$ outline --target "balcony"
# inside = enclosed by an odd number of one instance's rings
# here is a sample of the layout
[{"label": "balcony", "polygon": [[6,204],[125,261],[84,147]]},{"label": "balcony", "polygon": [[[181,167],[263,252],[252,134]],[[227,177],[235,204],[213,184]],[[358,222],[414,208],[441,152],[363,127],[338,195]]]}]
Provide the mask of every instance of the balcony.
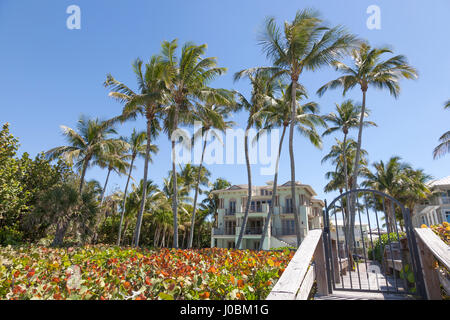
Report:
[{"label": "balcony", "polygon": [[224,212],[225,216],[234,216],[236,213],[236,209],[234,208],[229,208],[227,209],[223,209],[225,210]]},{"label": "balcony", "polygon": [[248,235],[258,235],[262,234],[263,230],[263,228],[261,227],[246,227],[246,229],[245,234]]},{"label": "balcony", "polygon": [[282,208],[282,212],[280,213],[294,213],[293,207],[289,206],[283,206]]},{"label": "balcony", "polygon": [[272,228],[272,235],[277,236],[288,236],[295,235],[295,230],[292,228]]},{"label": "balcony", "polygon": [[236,233],[234,228],[213,228],[213,235],[233,235],[233,237]]}]

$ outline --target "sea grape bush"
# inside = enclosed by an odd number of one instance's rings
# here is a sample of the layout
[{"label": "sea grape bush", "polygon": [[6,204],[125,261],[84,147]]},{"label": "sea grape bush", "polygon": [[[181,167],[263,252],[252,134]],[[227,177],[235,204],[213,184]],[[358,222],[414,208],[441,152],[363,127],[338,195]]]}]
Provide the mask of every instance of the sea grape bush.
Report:
[{"label": "sea grape bush", "polygon": [[443,223],[438,225],[434,225],[430,227],[441,239],[443,241],[447,244],[450,245],[450,224],[447,222],[443,222]]},{"label": "sea grape bush", "polygon": [[[0,247],[0,299],[139,299],[225,299],[240,300],[265,299],[293,256],[294,251],[255,251],[213,248],[192,250],[160,249],[156,250],[112,247],[103,245],[72,248],[49,248],[29,245],[18,247]],[[75,285],[70,270],[77,269],[81,277]]]}]

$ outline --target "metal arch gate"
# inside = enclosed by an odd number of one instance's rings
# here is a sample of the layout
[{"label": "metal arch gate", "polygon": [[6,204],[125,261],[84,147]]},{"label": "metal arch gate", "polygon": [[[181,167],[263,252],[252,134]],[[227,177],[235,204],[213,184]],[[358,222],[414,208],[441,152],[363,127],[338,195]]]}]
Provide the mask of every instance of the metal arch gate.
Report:
[{"label": "metal arch gate", "polygon": [[[324,222],[324,238],[328,287],[330,295],[334,290],[345,290],[399,294],[410,294],[425,298],[426,296],[420,262],[419,253],[411,222],[409,210],[404,207],[399,201],[384,193],[369,189],[355,189],[342,194],[325,207],[323,214]],[[355,210],[351,210],[353,200]]]}]

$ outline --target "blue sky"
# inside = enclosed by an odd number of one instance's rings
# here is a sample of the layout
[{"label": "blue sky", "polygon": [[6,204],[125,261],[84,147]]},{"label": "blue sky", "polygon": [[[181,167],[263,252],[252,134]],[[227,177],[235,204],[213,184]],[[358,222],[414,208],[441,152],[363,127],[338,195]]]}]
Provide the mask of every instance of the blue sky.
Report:
[{"label": "blue sky", "polygon": [[[27,152],[34,156],[38,153],[66,143],[58,126],[63,125],[74,127],[80,114],[106,119],[121,113],[121,105],[109,98],[103,85],[107,72],[136,89],[131,64],[138,56],[145,61],[153,54],[159,53],[161,41],[177,38],[181,44],[187,41],[208,45],[207,56],[216,56],[220,66],[229,68],[227,74],[216,80],[212,86],[238,90],[245,94],[250,93],[247,81],[233,83],[232,76],[237,71],[250,67],[270,65],[256,42],[266,16],[274,16],[279,23],[293,18],[297,10],[307,7],[317,8],[330,26],[341,24],[360,37],[368,40],[373,46],[390,45],[396,54],[406,54],[411,65],[417,68],[420,76],[417,81],[402,81],[400,98],[395,99],[386,92],[369,89],[367,103],[372,112],[371,117],[379,126],[363,131],[363,146],[369,153],[370,162],[386,160],[393,155],[398,155],[415,167],[420,168],[437,178],[450,175],[449,156],[433,161],[432,151],[441,135],[448,130],[449,112],[443,110],[443,103],[450,98],[450,44],[448,40],[450,4],[447,0],[421,1],[410,0],[382,1],[373,0],[259,1],[142,1],[59,0],[25,1],[0,0],[0,120],[11,124],[11,132],[21,140],[20,152]],[[298,134],[295,138],[296,179],[313,186],[320,198],[332,199],[335,194],[324,194],[325,172],[334,169],[329,165],[321,165],[320,161],[334,142],[334,137],[325,137],[323,150],[315,149]],[[309,90],[310,99],[319,103],[322,113],[332,112],[335,103],[344,100],[340,91],[330,91],[320,98],[314,93],[321,85],[339,75],[331,69],[325,68],[315,73],[305,73],[299,81]],[[170,145],[163,133],[157,141],[160,151],[150,168],[150,178],[160,185],[170,168]],[[223,177],[235,184],[247,183],[245,165],[213,165],[208,167],[212,173],[212,178]],[[66,8],[73,3],[81,8],[81,30],[69,30],[66,26]],[[375,4],[381,8],[381,30],[369,30],[366,25],[367,7]],[[280,166],[280,183],[290,179],[288,151],[286,143]],[[140,119],[117,128],[121,135],[129,135],[134,127],[144,130],[145,122]],[[272,177],[259,175],[259,165],[253,167],[253,184],[262,185]],[[94,178],[103,183],[107,172],[93,167],[87,174],[88,179]],[[126,180],[113,175],[108,191],[124,186]],[[242,128],[246,120],[246,113],[239,113],[232,118]],[[361,93],[356,88],[345,97],[360,101]],[[143,163],[140,159],[134,177],[142,177]]]}]

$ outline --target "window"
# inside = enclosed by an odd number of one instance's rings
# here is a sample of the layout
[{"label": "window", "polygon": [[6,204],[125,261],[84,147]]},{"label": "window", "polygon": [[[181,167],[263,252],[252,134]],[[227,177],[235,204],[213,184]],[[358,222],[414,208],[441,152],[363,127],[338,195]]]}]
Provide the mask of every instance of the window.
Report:
[{"label": "window", "polygon": [[282,234],[285,235],[290,235],[295,234],[295,221],[292,219],[284,219],[286,220],[282,220]]},{"label": "window", "polygon": [[450,222],[450,211],[446,211],[446,220],[449,224]]},{"label": "window", "polygon": [[291,198],[286,198],[285,200],[286,206],[285,213],[293,213],[292,200]]},{"label": "window", "polygon": [[236,201],[234,200],[230,200],[229,205],[229,213],[232,214],[236,213]]},{"label": "window", "polygon": [[255,250],[259,250],[260,242],[261,241],[255,241],[253,244],[253,249]]}]

